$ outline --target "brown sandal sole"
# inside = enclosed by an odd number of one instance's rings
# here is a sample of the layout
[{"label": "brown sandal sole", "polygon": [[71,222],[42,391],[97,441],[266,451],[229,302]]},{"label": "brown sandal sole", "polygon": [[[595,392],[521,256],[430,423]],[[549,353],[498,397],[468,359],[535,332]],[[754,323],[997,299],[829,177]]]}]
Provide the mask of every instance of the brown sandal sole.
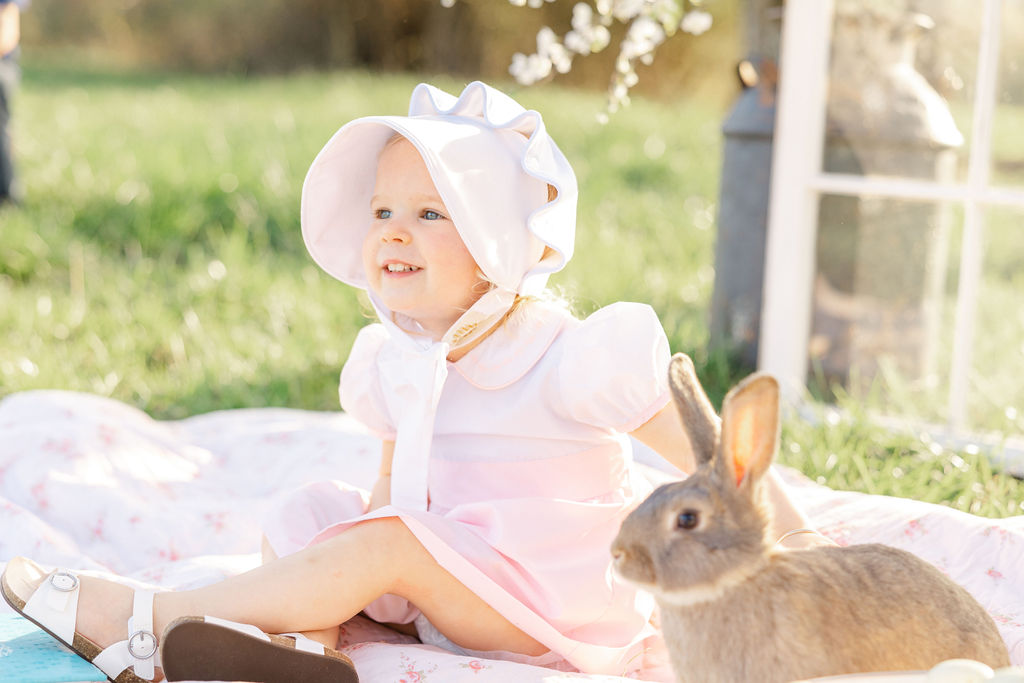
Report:
[{"label": "brown sandal sole", "polygon": [[[80,657],[91,664],[100,653],[102,649],[96,644],[80,635],[77,631],[74,633],[73,642],[69,645],[46,627],[24,613],[26,602],[18,597],[8,583],[5,574],[0,576],[0,594],[7,603],[21,616],[31,622],[49,635],[55,640],[71,650]],[[116,679],[106,678],[112,683],[150,683],[126,669]]]},{"label": "brown sandal sole", "polygon": [[255,683],[358,683],[358,676],[351,660],[343,654],[328,648],[323,655],[297,650],[291,637],[269,635],[269,642],[218,624],[206,622],[202,617],[182,617],[169,624],[161,639],[162,667],[167,681],[197,680],[202,681],[244,681]]}]

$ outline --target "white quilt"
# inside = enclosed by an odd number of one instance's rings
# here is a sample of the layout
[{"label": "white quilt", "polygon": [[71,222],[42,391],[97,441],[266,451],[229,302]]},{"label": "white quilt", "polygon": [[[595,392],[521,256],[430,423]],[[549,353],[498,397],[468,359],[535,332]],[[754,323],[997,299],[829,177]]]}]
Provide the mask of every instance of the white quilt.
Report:
[{"label": "white quilt", "polygon": [[[124,404],[91,395],[57,391],[14,394],[0,401],[0,563],[16,555],[26,555],[43,563],[128,577],[135,584],[179,589],[201,585],[257,565],[262,514],[273,495],[306,482],[334,478],[368,488],[376,475],[378,442],[344,414],[275,409],[232,410],[161,423]],[[970,591],[992,614],[1010,650],[1012,663],[1024,666],[1024,515],[1004,520],[987,519],[916,501],[835,491],[811,483],[795,472],[783,471],[796,499],[819,529],[841,544],[875,541],[907,549],[935,565]],[[623,678],[564,672],[508,662],[467,658],[434,648],[358,617],[343,626],[340,648],[352,658],[366,683],[487,681],[525,683],[575,680],[619,681]],[[639,678],[658,682],[669,678],[663,648],[652,645]]]}]

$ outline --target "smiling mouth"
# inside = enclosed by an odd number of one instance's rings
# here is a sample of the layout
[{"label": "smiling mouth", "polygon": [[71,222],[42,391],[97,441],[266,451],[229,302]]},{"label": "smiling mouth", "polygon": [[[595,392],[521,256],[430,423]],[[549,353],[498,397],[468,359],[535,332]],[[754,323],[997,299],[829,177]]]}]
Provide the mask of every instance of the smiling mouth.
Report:
[{"label": "smiling mouth", "polygon": [[414,272],[420,270],[419,267],[406,264],[396,263],[390,263],[383,267],[388,272],[394,273],[409,272]]}]

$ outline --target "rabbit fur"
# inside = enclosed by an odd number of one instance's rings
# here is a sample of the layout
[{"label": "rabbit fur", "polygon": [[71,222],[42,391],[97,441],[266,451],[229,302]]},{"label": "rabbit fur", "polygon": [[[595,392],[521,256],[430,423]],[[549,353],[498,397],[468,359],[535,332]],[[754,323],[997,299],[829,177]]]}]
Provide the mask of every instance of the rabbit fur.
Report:
[{"label": "rabbit fur", "polygon": [[988,613],[962,588],[926,562],[905,551],[877,544],[778,551],[769,537],[770,519],[761,482],[777,450],[779,430],[779,388],[773,377],[758,373],[742,381],[725,397],[720,423],[686,355],[676,354],[669,367],[670,385],[699,468],[685,480],[663,485],[627,517],[611,549],[617,574],[653,593],[661,611],[662,628],[678,681],[698,683],[758,681],[768,683],[856,672],[928,669],[947,658],[973,658],[994,667],[1009,666],[1007,649]]}]

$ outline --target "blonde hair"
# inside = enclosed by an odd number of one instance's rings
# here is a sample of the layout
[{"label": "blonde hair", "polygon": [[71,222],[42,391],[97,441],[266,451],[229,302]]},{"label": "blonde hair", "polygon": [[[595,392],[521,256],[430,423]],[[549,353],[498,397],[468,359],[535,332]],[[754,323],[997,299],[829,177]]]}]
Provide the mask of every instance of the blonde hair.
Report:
[{"label": "blonde hair", "polygon": [[382,147],[378,157],[386,151],[395,145],[400,141],[408,139],[405,136],[397,132],[393,132],[392,134],[385,143]]}]

